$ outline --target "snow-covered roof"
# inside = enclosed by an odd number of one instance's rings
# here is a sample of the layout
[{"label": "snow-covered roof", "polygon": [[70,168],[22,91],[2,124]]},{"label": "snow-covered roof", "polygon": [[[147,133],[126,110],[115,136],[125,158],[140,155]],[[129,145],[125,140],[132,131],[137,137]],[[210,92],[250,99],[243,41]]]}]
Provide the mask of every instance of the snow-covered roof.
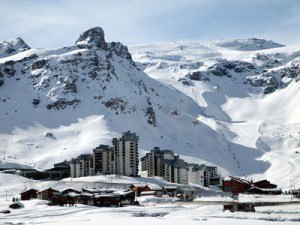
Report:
[{"label": "snow-covered roof", "polygon": [[177,186],[163,186],[164,189],[177,189]]},{"label": "snow-covered roof", "polygon": [[259,190],[265,192],[278,192],[282,191],[281,188],[263,188],[255,187],[256,186],[249,188],[248,191],[251,190]]},{"label": "snow-covered roof", "polygon": [[137,184],[132,184],[132,186],[137,187],[138,187],[142,188],[146,186],[146,184],[144,183],[135,183]]},{"label": "snow-covered roof", "polygon": [[162,187],[156,184],[148,183],[147,186],[152,190],[162,190]]},{"label": "snow-covered roof", "polygon": [[140,195],[142,196],[145,195],[155,195],[155,191],[143,191],[143,193],[142,191]]}]

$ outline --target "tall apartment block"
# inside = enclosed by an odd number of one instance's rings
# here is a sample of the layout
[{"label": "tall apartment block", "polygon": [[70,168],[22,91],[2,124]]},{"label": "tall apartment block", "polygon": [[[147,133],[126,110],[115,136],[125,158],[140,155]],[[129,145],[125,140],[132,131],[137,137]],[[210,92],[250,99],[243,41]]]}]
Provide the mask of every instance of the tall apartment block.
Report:
[{"label": "tall apartment block", "polygon": [[121,134],[123,135],[119,138],[113,138],[112,142],[114,149],[115,172],[119,175],[132,176],[137,176],[138,174],[138,166],[139,162],[138,155],[138,143],[139,137],[134,133],[130,133],[132,132],[128,131]]},{"label": "tall apartment block", "polygon": [[99,174],[105,175],[109,174],[113,174],[115,173],[114,148],[107,145],[99,145],[98,147],[93,150],[93,158],[94,172],[96,175]]}]

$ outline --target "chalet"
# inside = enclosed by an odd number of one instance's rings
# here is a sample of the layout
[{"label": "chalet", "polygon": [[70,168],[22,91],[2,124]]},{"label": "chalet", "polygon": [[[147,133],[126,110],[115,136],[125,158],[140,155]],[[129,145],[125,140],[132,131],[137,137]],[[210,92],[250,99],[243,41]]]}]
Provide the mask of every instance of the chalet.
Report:
[{"label": "chalet", "polygon": [[62,189],[64,190],[60,191],[62,195],[67,195],[72,193],[79,194],[80,194],[80,191],[75,189],[69,188],[65,189]]},{"label": "chalet", "polygon": [[131,191],[132,191],[134,192],[136,196],[140,196],[142,191],[143,191],[146,185],[145,183],[136,183],[138,184],[133,184],[129,187]]},{"label": "chalet", "polygon": [[25,191],[20,194],[21,196],[21,200],[29,200],[33,198],[37,198],[37,194],[38,190],[34,189],[29,189]]},{"label": "chalet", "polygon": [[120,204],[120,195],[117,195],[112,193],[110,194],[99,194],[94,196],[94,205],[97,206],[102,207],[119,206]]},{"label": "chalet", "polygon": [[255,187],[256,186],[252,187],[246,191],[244,192],[247,194],[256,194],[273,195],[278,195],[282,194],[282,190],[279,188],[263,188]]},{"label": "chalet", "polygon": [[125,191],[121,191],[115,192],[115,194],[119,194],[120,196],[120,201],[121,205],[131,205],[135,203],[135,193],[132,191],[129,190]]},{"label": "chalet", "polygon": [[148,184],[144,187],[143,192],[143,193],[146,192],[154,192],[155,195],[159,197],[161,197],[163,195],[163,191],[162,187],[158,186],[160,185],[154,184]]},{"label": "chalet", "polygon": [[164,195],[169,195],[171,197],[175,197],[177,192],[177,187],[175,186],[165,186],[164,185],[163,190]]},{"label": "chalet", "polygon": [[258,181],[253,183],[254,186],[259,188],[268,189],[273,189],[277,188],[277,185],[270,183],[270,181],[269,181],[265,179],[265,180]]},{"label": "chalet", "polygon": [[51,203],[54,205],[58,205],[62,206],[66,204],[69,204],[67,205],[72,206],[76,204],[81,203],[81,199],[80,196],[82,196],[78,193],[73,192],[69,192],[64,194],[61,192],[55,192],[51,200]]},{"label": "chalet", "polygon": [[232,176],[225,178],[222,182],[222,188],[224,192],[230,192],[234,194],[243,193],[247,190],[251,188],[252,187],[251,182],[245,179],[234,177],[230,177]]},{"label": "chalet", "polygon": [[54,195],[54,193],[58,193],[60,192],[56,190],[51,188],[50,186],[50,188],[40,191],[37,192],[37,198],[43,200],[51,200]]},{"label": "chalet", "polygon": [[94,195],[90,193],[86,192],[82,192],[80,195],[80,200],[81,204],[88,205],[94,205]]}]

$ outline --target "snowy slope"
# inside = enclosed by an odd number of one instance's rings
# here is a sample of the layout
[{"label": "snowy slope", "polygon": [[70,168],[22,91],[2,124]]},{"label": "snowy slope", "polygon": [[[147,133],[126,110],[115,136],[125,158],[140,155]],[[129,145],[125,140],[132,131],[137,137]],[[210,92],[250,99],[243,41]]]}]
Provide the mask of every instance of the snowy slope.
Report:
[{"label": "snowy slope", "polygon": [[299,151],[299,107],[295,105],[299,96],[298,69],[300,46],[283,47],[276,43],[255,39],[247,41],[208,43],[184,42],[162,43],[129,47],[134,60],[125,46],[116,42],[106,43],[102,28],[93,28],[80,35],[74,46],[51,50],[15,48],[14,54],[4,54],[0,60],[0,154],[5,151],[7,156],[16,158],[15,162],[41,168],[49,168],[54,163],[85,153],[91,153],[93,148],[101,144],[109,144],[112,138],[127,130],[135,131],[140,137],[140,155],[156,146],[174,151],[190,162],[218,165],[223,175],[237,175],[266,177],[286,188],[291,175],[297,181],[299,157],[295,152]]},{"label": "snowy slope", "polygon": [[[134,59],[149,76],[166,84],[191,97],[201,108],[202,112],[197,119],[221,135],[226,147],[222,146],[224,154],[231,154],[237,166],[235,173],[239,175],[245,175],[255,179],[266,178],[278,184],[284,188],[290,188],[290,184],[300,186],[299,166],[300,160],[300,143],[299,139],[300,121],[300,108],[298,102],[300,91],[300,85],[298,81],[300,77],[299,65],[300,61],[299,54],[300,46],[284,46],[268,41],[256,39],[248,40],[236,40],[205,43],[191,42],[177,42],[130,46],[130,50]],[[229,160],[228,165],[233,163]]]},{"label": "snowy slope", "polygon": [[[155,146],[172,149],[176,152],[192,157],[197,157],[197,161],[215,163],[226,168],[227,164],[220,156],[223,150],[220,146],[224,145],[218,133],[204,124],[197,121],[197,117],[201,112],[201,108],[188,96],[149,77],[137,68],[132,60],[127,48],[119,43],[105,43],[102,28],[94,28],[83,33],[77,41],[76,45],[54,50],[32,49],[0,59],[0,68],[3,83],[0,89],[1,96],[0,107],[1,123],[0,132],[2,151],[6,151],[6,155],[15,156],[19,162],[41,168],[50,168],[53,163],[76,156],[82,153],[89,153],[100,144],[109,144],[112,138],[127,130],[135,131],[140,137],[140,148],[148,151]],[[230,170],[234,171],[235,167],[227,167],[224,171]],[[230,161],[230,155],[223,156]],[[205,137],[208,133],[209,138]]]}]

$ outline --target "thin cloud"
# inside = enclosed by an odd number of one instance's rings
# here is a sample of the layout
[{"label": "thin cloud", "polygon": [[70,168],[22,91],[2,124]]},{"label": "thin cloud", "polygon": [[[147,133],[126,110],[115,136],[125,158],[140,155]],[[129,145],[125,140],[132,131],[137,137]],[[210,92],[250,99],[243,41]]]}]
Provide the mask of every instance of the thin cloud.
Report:
[{"label": "thin cloud", "polygon": [[226,0],[182,0],[168,1],[154,0],[150,1],[130,0],[115,0],[111,1],[95,0],[56,0],[50,1],[42,0],[38,1],[20,0],[1,0],[0,16],[0,24],[1,28],[0,41],[21,36],[30,46],[51,48],[72,45],[82,31],[91,27],[100,26],[105,30],[107,41],[119,41],[129,44],[149,42],[183,40],[210,40],[232,38],[260,37],[264,34],[271,39],[270,35],[274,33],[274,40],[281,35],[285,36],[288,42],[298,39],[299,33],[298,26],[300,19],[299,13],[300,2],[293,0],[286,1],[276,0],[254,0],[248,1]]}]

